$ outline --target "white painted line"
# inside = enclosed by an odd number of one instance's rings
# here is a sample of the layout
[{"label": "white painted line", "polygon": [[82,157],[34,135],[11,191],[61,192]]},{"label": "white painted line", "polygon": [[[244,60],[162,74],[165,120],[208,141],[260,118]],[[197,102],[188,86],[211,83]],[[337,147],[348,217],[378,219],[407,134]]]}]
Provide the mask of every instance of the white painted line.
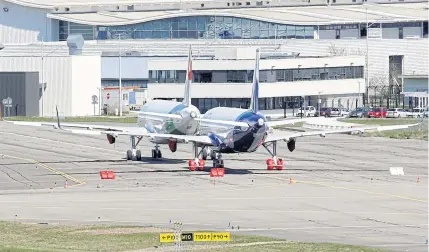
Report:
[{"label": "white painted line", "polygon": [[399,228],[408,227],[412,228],[421,227],[425,227],[429,225],[427,224],[415,225],[401,225],[391,224],[388,224],[384,225],[377,226],[373,225],[358,225],[336,226],[321,226],[299,227],[277,228],[240,228],[240,230],[232,230],[230,231],[237,232],[242,232],[263,231],[277,231],[298,230],[308,230],[327,229],[335,229],[356,228],[372,228],[370,229],[379,228],[383,228],[390,227]]},{"label": "white painted line", "polygon": [[[254,212],[277,213],[321,213],[332,214],[332,211],[308,210],[288,210],[256,209],[215,209],[211,208],[208,210],[203,210],[206,212]],[[413,214],[408,213],[394,212],[339,212],[336,214],[369,214],[392,215],[402,215],[427,216],[427,212],[426,214],[413,213]],[[189,208],[181,208],[183,209],[175,208],[144,208],[145,211],[154,211],[173,212],[177,211],[192,212],[201,212],[201,209]],[[35,209],[69,209],[71,206],[28,206],[28,205],[24,207]],[[129,210],[134,211],[137,207],[97,207],[98,210]],[[3,208],[14,209],[21,208],[24,206],[7,206]],[[78,206],[73,206],[76,208]]]}]

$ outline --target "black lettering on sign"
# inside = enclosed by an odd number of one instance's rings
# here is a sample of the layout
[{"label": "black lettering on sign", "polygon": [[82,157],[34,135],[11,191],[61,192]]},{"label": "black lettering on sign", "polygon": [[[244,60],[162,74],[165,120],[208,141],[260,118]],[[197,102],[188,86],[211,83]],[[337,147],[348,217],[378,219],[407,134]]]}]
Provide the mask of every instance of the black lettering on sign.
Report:
[{"label": "black lettering on sign", "polygon": [[182,233],[181,238],[182,241],[193,241],[194,239],[193,233]]}]

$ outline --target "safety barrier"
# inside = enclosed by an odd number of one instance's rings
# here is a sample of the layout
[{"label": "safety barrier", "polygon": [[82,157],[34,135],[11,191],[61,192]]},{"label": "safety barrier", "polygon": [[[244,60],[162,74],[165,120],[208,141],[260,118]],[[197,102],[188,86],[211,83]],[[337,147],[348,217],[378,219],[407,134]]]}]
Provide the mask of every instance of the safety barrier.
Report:
[{"label": "safety barrier", "polygon": [[100,171],[100,175],[101,179],[115,179],[115,173],[112,171]]},{"label": "safety barrier", "polygon": [[225,173],[224,168],[211,168],[210,173],[210,177],[224,177],[224,171]]}]

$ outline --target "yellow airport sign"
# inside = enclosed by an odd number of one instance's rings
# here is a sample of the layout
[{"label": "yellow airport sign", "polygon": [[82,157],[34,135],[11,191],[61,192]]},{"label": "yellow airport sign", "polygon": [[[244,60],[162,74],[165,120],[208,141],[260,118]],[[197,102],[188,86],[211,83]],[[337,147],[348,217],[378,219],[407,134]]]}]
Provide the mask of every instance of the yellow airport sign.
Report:
[{"label": "yellow airport sign", "polygon": [[[193,233],[182,233],[180,239],[182,241],[206,242],[210,242],[212,241],[216,242],[223,241],[230,241],[231,237],[230,232],[197,232]],[[159,238],[161,243],[171,243],[175,242],[175,237],[174,233],[160,233],[160,237]]]},{"label": "yellow airport sign", "polygon": [[208,232],[195,232],[194,235],[194,241],[199,242],[207,241],[211,241],[212,239],[212,233]]},{"label": "yellow airport sign", "polygon": [[212,235],[212,241],[230,241],[230,233],[228,232],[213,232]]},{"label": "yellow airport sign", "polygon": [[160,233],[160,238],[159,238],[161,243],[170,243],[175,241],[175,238],[174,233]]}]

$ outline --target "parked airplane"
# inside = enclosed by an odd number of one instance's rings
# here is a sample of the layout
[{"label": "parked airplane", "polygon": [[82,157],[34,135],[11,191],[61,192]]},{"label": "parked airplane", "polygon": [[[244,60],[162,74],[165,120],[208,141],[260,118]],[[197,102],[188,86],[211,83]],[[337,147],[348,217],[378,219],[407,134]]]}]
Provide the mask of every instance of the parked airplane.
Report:
[{"label": "parked airplane", "polygon": [[[250,108],[246,109],[219,107],[211,109],[201,116],[198,110],[191,110],[190,99],[182,105],[189,106],[188,111],[184,108],[175,113],[171,111],[167,114],[162,112],[169,110],[162,108],[156,111],[156,107],[146,106],[139,116],[144,115],[146,119],[150,116],[164,118],[172,118],[178,120],[189,117],[188,121],[192,126],[186,127],[184,122],[182,130],[177,130],[177,126],[168,129],[168,123],[164,122],[163,127],[153,128],[145,125],[144,128],[129,128],[93,125],[93,126],[74,124],[76,125],[62,124],[66,127],[86,128],[91,130],[71,131],[75,133],[94,134],[106,134],[110,144],[114,143],[116,138],[121,135],[130,136],[133,154],[136,147],[134,143],[135,138],[141,139],[147,136],[153,143],[168,142],[171,152],[176,150],[178,141],[187,143],[192,142],[194,149],[194,158],[188,161],[189,168],[192,172],[197,166],[200,170],[204,169],[205,161],[208,155],[213,159],[213,167],[224,167],[222,154],[237,153],[250,153],[256,151],[261,145],[272,155],[266,162],[268,170],[283,169],[283,160],[277,157],[277,141],[286,141],[288,149],[292,152],[295,148],[297,138],[301,137],[317,135],[324,137],[328,134],[358,132],[362,134],[366,131],[379,131],[408,128],[419,124],[396,125],[388,126],[373,126],[343,129],[323,131],[299,132],[274,134],[273,126],[285,125],[307,120],[308,119],[299,119],[279,121],[267,121],[266,117],[258,111],[259,85],[259,49],[257,49],[255,63]],[[188,77],[185,90],[185,99],[190,96],[189,90],[190,86],[191,67],[188,67]],[[57,124],[47,124],[61,129],[59,118]],[[196,121],[201,124],[195,128]],[[156,157],[153,149],[152,156]],[[20,122],[13,122],[19,124],[25,124]],[[45,123],[38,123],[44,126]]]}]

